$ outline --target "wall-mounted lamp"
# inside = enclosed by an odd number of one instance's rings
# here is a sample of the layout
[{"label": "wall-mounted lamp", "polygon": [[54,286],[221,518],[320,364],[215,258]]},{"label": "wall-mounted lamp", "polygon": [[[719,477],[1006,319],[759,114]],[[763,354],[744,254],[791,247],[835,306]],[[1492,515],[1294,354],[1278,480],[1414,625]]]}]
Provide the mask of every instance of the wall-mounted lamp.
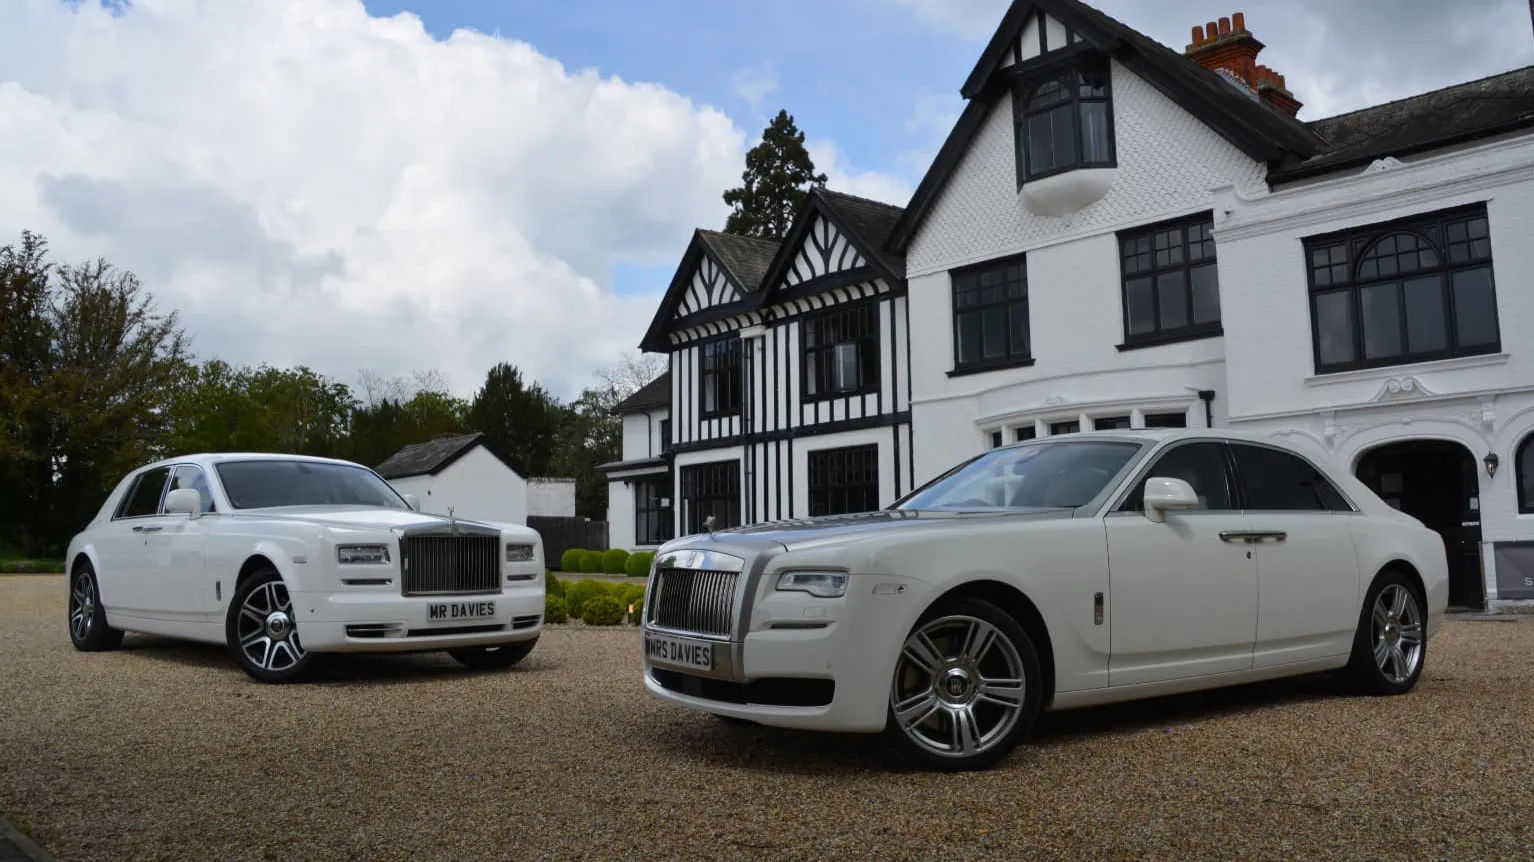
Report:
[{"label": "wall-mounted lamp", "polygon": [[1489,451],[1482,459],[1489,477],[1494,477],[1500,462],[1499,456]]}]

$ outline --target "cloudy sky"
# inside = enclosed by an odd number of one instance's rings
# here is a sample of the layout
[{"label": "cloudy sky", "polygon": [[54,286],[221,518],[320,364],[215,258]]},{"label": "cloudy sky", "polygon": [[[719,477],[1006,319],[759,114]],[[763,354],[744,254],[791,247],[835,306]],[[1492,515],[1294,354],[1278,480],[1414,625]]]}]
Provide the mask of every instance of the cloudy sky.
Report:
[{"label": "cloudy sky", "polygon": [[[16,242],[25,228],[46,235],[60,261],[103,256],[139,274],[164,308],[178,310],[199,354],[241,363],[304,364],[351,384],[361,368],[391,376],[435,368],[467,396],[494,362],[511,361],[565,399],[592,381],[592,370],[635,348],[694,226],[720,228],[727,212],[719,194],[739,180],[744,151],[780,106],[794,113],[832,187],[904,205],[960,107],[956,91],[1006,8],[1006,0],[556,0],[137,0],[104,12],[99,0],[0,0],[0,244]],[[1192,25],[1240,10],[1311,119],[1534,63],[1534,32],[1527,0],[1101,0],[1099,7],[1180,51]]]}]

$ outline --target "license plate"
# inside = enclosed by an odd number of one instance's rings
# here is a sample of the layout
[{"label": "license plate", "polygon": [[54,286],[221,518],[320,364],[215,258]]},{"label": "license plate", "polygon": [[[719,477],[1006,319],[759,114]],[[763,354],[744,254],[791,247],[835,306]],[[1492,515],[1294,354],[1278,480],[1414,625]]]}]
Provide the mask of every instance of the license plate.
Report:
[{"label": "license plate", "polygon": [[428,621],[433,622],[448,622],[461,620],[490,618],[495,616],[495,601],[478,601],[476,602],[446,602],[432,603],[428,605]]},{"label": "license plate", "polygon": [[645,638],[647,654],[651,661],[688,668],[706,670],[713,670],[713,659],[712,644],[662,636],[647,634]]}]

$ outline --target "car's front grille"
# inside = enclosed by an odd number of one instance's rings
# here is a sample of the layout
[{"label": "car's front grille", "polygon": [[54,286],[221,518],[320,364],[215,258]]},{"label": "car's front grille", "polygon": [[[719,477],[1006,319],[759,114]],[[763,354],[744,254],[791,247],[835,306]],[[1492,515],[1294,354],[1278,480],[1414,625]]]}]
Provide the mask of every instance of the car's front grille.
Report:
[{"label": "car's front grille", "polygon": [[657,570],[647,618],[654,624],[664,628],[715,636],[727,636],[731,633],[736,585],[739,575],[733,572],[669,568]]},{"label": "car's front grille", "polygon": [[402,587],[404,595],[441,595],[491,593],[499,591],[500,563],[500,541],[495,535],[434,535],[408,536],[400,538],[400,552],[402,571]]}]

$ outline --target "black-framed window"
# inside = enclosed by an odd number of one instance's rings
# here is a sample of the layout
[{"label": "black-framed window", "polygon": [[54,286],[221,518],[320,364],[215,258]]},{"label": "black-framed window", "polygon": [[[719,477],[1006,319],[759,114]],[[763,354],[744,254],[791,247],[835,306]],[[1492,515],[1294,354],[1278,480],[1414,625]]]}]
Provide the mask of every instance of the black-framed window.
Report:
[{"label": "black-framed window", "polygon": [[739,337],[732,334],[701,343],[699,347],[699,416],[706,419],[738,414],[741,407],[742,381],[741,344]]},{"label": "black-framed window", "polygon": [[952,274],[955,370],[1008,366],[1031,361],[1030,332],[1026,260],[1023,255],[956,270]]},{"label": "black-framed window", "polygon": [[1487,214],[1484,203],[1307,239],[1304,243],[1309,283],[1314,364],[1317,374],[1490,353],[1500,351],[1500,335]]},{"label": "black-framed window", "polygon": [[1106,62],[1088,62],[1015,88],[1013,93],[1016,167],[1018,184],[1079,168],[1110,167],[1116,164],[1113,129],[1109,71]]},{"label": "black-framed window", "polygon": [[1120,232],[1122,294],[1125,347],[1217,335],[1222,333],[1215,243],[1212,234],[1212,215],[1206,214]]},{"label": "black-framed window", "polygon": [[866,302],[842,308],[836,308],[801,320],[801,345],[803,360],[803,399],[808,401],[877,391],[879,378],[879,320],[877,303]]},{"label": "black-framed window", "polygon": [[1037,431],[1035,425],[1028,425],[1026,426],[1020,426],[1015,429],[1015,442],[1020,442],[1035,439],[1037,435]]},{"label": "black-framed window", "polygon": [[741,525],[740,461],[730,460],[683,466],[680,471],[681,495],[684,505],[684,528],[687,535],[705,532],[704,521],[711,515],[715,516],[714,530]]},{"label": "black-framed window", "polygon": [[1119,415],[1121,416],[1099,417],[1093,418],[1093,424],[1094,430],[1108,430],[1127,429],[1131,428],[1131,417],[1127,415]]},{"label": "black-framed window", "polygon": [[1003,445],[1004,440],[1002,431],[999,430],[991,432],[991,448],[997,448]]},{"label": "black-framed window", "polygon": [[1184,410],[1174,412],[1150,413],[1144,415],[1144,428],[1187,428],[1187,414]]},{"label": "black-framed window", "polygon": [[1515,460],[1515,480],[1517,485],[1519,513],[1534,514],[1534,432],[1525,438],[1516,451]]},{"label": "black-framed window", "polygon": [[674,538],[674,521],[671,501],[672,489],[670,477],[662,476],[634,480],[633,486],[635,513],[635,542],[639,545],[657,545]]},{"label": "black-framed window", "polygon": [[1079,420],[1069,420],[1050,423],[1049,427],[1051,436],[1062,434],[1078,433],[1081,429]]},{"label": "black-framed window", "polygon": [[876,511],[879,507],[878,447],[875,443],[850,447],[812,451],[808,453],[808,475],[809,514],[813,516]]},{"label": "black-framed window", "polygon": [[170,466],[153,468],[141,474],[125,494],[118,507],[115,518],[130,518],[154,516],[158,514],[168,478],[171,471]]}]

